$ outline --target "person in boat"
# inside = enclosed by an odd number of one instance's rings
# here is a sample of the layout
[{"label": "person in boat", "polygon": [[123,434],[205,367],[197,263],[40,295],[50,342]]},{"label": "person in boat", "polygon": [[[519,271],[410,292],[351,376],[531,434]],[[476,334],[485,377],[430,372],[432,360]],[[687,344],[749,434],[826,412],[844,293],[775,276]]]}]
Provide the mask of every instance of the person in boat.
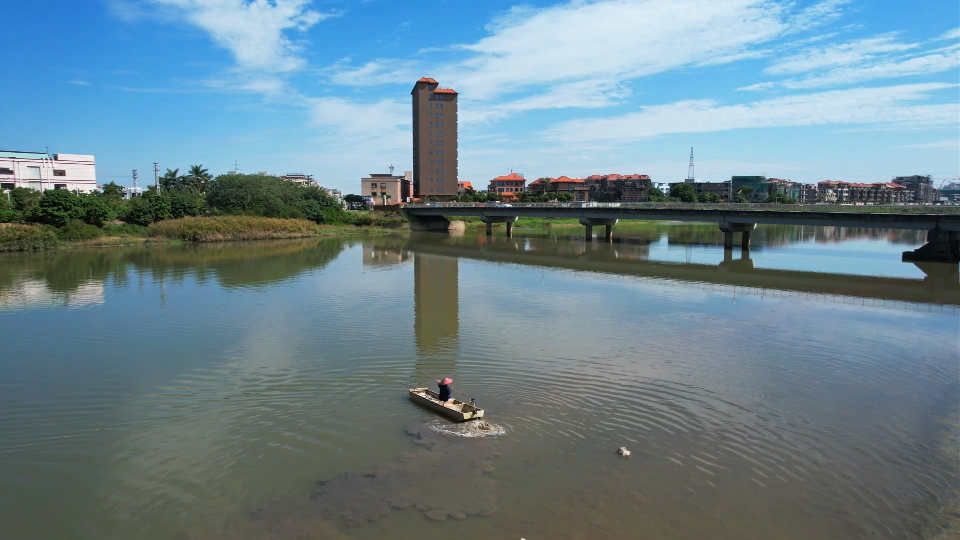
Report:
[{"label": "person in boat", "polygon": [[437,380],[439,389],[438,395],[438,399],[445,405],[450,401],[451,397],[451,389],[449,385],[454,381],[448,377],[441,380]]}]

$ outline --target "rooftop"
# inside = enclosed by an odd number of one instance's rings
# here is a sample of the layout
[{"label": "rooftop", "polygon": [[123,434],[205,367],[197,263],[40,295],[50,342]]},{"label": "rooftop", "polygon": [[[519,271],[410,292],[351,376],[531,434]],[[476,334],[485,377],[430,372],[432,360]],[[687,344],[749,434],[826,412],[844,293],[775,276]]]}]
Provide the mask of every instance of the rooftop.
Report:
[{"label": "rooftop", "polygon": [[492,180],[496,181],[527,181],[523,176],[516,173],[510,173],[512,174],[497,177]]},{"label": "rooftop", "polygon": [[459,94],[453,89],[447,89],[439,88],[434,90],[434,93],[451,94]]}]

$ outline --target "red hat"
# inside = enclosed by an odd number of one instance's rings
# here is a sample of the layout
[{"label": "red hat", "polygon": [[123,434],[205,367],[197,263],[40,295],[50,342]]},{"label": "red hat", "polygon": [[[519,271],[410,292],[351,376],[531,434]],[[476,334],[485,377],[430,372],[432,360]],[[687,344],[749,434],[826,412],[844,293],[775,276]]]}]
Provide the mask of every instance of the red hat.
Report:
[{"label": "red hat", "polygon": [[449,378],[444,378],[441,382],[442,385],[448,385],[453,382],[453,379]]}]

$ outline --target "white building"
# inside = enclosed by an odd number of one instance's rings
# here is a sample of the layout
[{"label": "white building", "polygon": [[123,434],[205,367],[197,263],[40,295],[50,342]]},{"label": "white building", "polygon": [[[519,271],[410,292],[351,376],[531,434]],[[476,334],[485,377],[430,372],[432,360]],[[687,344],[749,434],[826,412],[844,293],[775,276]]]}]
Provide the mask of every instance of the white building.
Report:
[{"label": "white building", "polygon": [[94,191],[96,187],[95,158],[91,155],[57,154],[51,156],[45,153],[8,151],[0,151],[0,190],[22,187],[44,191],[48,189],[65,189],[87,193]]}]

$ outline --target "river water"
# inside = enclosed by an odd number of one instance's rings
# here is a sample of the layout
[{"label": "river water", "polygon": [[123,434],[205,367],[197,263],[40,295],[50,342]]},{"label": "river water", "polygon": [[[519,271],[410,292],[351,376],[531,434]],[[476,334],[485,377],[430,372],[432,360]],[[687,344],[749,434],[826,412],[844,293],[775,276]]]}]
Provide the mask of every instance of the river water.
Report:
[{"label": "river water", "polygon": [[[748,257],[724,253],[716,226],[665,224],[617,228],[614,244],[584,242],[582,228],[517,229],[514,238],[429,233],[208,245],[58,251],[0,257],[0,536],[5,539],[466,539],[669,539],[954,538],[957,528],[960,463],[958,440],[960,294],[954,267],[902,264],[899,253],[922,244],[919,232],[760,226]],[[451,378],[487,412],[485,429],[457,427],[408,401],[405,388],[431,384],[420,372]]]}]

